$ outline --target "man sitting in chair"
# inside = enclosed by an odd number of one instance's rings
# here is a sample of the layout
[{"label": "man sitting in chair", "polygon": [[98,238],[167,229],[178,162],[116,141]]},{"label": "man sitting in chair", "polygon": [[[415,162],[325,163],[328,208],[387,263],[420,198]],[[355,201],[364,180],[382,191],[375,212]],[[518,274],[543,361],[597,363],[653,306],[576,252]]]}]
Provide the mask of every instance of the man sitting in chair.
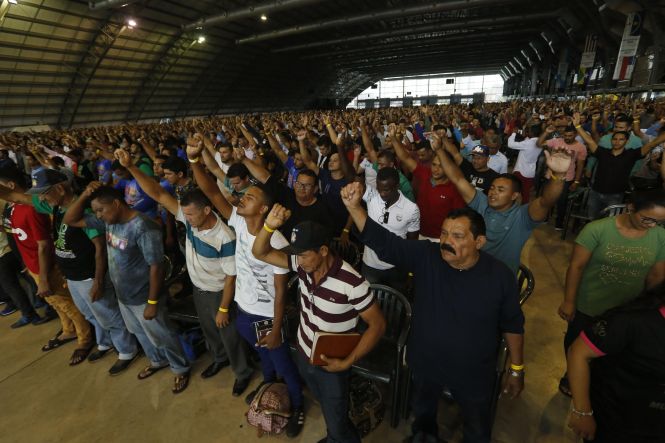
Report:
[{"label": "man sitting in chair", "polygon": [[437,407],[443,388],[447,386],[460,406],[464,421],[464,442],[489,442],[492,422],[491,409],[500,331],[505,338],[511,355],[511,370],[503,392],[514,398],[522,391],[524,378],[523,351],[523,329],[524,319],[519,303],[519,292],[514,274],[504,263],[481,250],[486,241],[485,223],[482,216],[472,209],[464,208],[451,211],[442,224],[439,244],[433,242],[403,239],[384,229],[375,221],[368,217],[361,204],[363,186],[359,183],[351,183],[342,190],[343,201],[360,233],[361,241],[376,252],[380,259],[414,273],[415,277],[415,299],[411,332],[408,344],[407,361],[413,372],[414,391],[413,406],[415,420],[412,426],[414,441],[427,436],[437,438]]}]

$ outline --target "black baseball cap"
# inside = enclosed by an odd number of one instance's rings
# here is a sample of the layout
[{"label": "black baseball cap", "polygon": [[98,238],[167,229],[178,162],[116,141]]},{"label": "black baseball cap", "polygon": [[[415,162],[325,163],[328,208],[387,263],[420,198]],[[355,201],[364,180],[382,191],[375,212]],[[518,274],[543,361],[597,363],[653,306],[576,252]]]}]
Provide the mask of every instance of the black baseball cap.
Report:
[{"label": "black baseball cap", "polygon": [[53,186],[59,183],[68,181],[67,176],[55,170],[43,168],[35,173],[32,180],[32,188],[25,192],[29,194],[41,194],[46,192]]},{"label": "black baseball cap", "polygon": [[330,244],[332,237],[331,231],[328,227],[313,221],[303,221],[296,225],[292,230],[290,238],[290,245],[282,249],[283,252],[292,255],[296,255],[311,250],[317,250],[322,246],[327,246]]}]

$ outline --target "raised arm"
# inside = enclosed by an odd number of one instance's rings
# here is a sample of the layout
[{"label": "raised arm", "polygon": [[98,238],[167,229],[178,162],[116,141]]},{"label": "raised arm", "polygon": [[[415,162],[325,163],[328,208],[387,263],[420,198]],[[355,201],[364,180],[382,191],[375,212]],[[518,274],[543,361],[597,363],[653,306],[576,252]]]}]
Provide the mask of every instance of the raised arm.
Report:
[{"label": "raised arm", "polygon": [[345,150],[346,135],[345,133],[342,137],[338,137],[337,143],[335,144],[340,162],[340,166],[346,180],[350,182],[354,180],[356,176],[352,165],[347,158]]},{"label": "raised arm", "polygon": [[564,189],[565,177],[572,160],[572,153],[563,147],[559,147],[551,152],[547,150],[544,151],[547,164],[551,172],[551,180],[547,183],[541,196],[536,199],[529,202],[528,210],[530,218],[535,221],[542,221],[546,219],[551,208],[555,205]]},{"label": "raised arm", "polygon": [[411,157],[402,143],[396,137],[397,133],[397,129],[394,124],[390,124],[388,132],[391,139],[391,142],[397,156],[404,166],[409,172],[413,172],[417,166],[417,162]]},{"label": "raised arm", "polygon": [[473,200],[477,192],[476,188],[467,181],[458,165],[454,164],[452,159],[450,157],[442,148],[442,143],[436,134],[432,134],[432,146],[438,157],[445,174],[448,178],[455,186],[467,205]]},{"label": "raised arm", "polygon": [[258,260],[283,268],[289,268],[289,256],[285,253],[275,249],[271,246],[270,241],[273,232],[283,225],[286,220],[291,216],[290,211],[279,204],[274,205],[267,217],[264,226],[257,235],[252,248],[252,253]]},{"label": "raised arm", "polygon": [[187,153],[194,176],[194,178],[198,186],[210,200],[211,202],[224,218],[228,220],[232,213],[233,207],[224,196],[213,179],[206,173],[200,161],[202,151],[201,146],[187,146]]},{"label": "raised arm", "polygon": [[141,145],[143,148],[145,152],[154,163],[157,153],[156,149],[152,145],[147,138],[147,137],[142,135],[142,137],[137,140]]},{"label": "raised arm", "polygon": [[642,146],[641,151],[643,156],[650,152],[653,149],[662,143],[665,142],[665,132],[661,132],[658,136],[651,141],[647,143]]},{"label": "raised arm", "polygon": [[[582,127],[580,123],[580,115],[576,112],[573,117],[573,124],[579,135],[581,136],[591,153],[595,153],[598,148],[598,144]],[[600,117],[595,114],[591,117],[595,122]]]},{"label": "raised arm", "polygon": [[367,153],[368,160],[373,163],[378,162],[378,155],[371,138],[369,132],[367,125],[363,124],[365,119],[361,119],[361,133],[362,137],[363,145]]},{"label": "raised arm", "polygon": [[307,136],[307,130],[302,129],[298,132],[297,137],[299,146],[299,150],[303,161],[306,167],[314,171],[318,176],[319,168],[317,164],[312,158],[311,154],[305,143]]},{"label": "raised arm", "polygon": [[282,163],[286,163],[288,160],[288,155],[284,152],[279,143],[272,132],[268,131],[266,134],[267,139],[272,150],[278,158]]},{"label": "raised arm", "polygon": [[119,149],[115,151],[115,156],[123,167],[127,169],[137,181],[142,190],[151,198],[159,203],[171,213],[175,215],[178,213],[179,205],[177,199],[167,192],[158,182],[141,171],[133,162],[129,154],[124,149]]},{"label": "raised arm", "polygon": [[72,204],[68,206],[67,210],[63,217],[62,223],[69,226],[83,228],[87,226],[84,220],[84,213],[87,201],[94,192],[104,184],[98,181],[92,181],[83,192]]},{"label": "raised arm", "polygon": [[247,168],[252,176],[260,182],[265,184],[269,178],[271,174],[260,162],[254,161],[248,158],[245,154],[243,149],[239,148],[234,148],[233,153],[235,160],[244,164]]}]

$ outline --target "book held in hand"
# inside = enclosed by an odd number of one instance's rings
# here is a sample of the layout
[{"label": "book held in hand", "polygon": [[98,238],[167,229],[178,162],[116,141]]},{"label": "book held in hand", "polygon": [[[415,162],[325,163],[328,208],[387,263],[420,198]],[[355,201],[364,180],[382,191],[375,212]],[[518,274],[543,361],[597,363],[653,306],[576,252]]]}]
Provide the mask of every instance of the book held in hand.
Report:
[{"label": "book held in hand", "polygon": [[310,363],[316,366],[324,366],[328,364],[321,359],[321,355],[331,358],[344,359],[354,350],[361,338],[361,334],[357,333],[338,333],[316,332],[313,341],[312,350],[310,358]]}]

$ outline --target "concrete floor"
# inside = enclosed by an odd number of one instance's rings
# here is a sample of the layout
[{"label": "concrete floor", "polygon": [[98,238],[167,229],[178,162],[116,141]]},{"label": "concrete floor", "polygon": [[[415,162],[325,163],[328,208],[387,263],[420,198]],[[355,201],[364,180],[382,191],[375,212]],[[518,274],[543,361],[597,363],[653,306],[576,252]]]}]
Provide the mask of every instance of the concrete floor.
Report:
[{"label": "concrete floor", "polygon": [[[57,320],[38,327],[29,326],[13,331],[8,327],[19,315],[15,314],[0,320],[0,416],[6,428],[0,435],[0,442],[188,442],[259,442],[255,429],[248,426],[244,416],[247,407],[242,399],[231,397],[232,374],[227,368],[212,379],[203,380],[197,375],[210,363],[206,356],[194,363],[194,376],[187,391],[175,397],[171,392],[172,375],[164,370],[146,381],[138,381],[135,376],[147,362],[144,358],[134,363],[125,373],[111,379],[107,372],[115,357],[109,356],[94,364],[85,363],[71,368],[67,363],[74,346],[70,344],[48,353],[41,352],[40,347],[58,331]],[[558,380],[564,369],[562,342],[565,326],[556,313],[563,291],[564,275],[572,247],[572,242],[561,242],[551,226],[545,225],[536,230],[524,249],[522,260],[534,273],[536,284],[534,294],[524,307],[526,317],[525,360],[527,371],[525,391],[518,400],[500,400],[494,431],[494,441],[504,443],[544,443],[575,442],[574,436],[565,426],[570,401],[557,392]],[[308,400],[306,422],[303,432],[294,442],[316,442],[324,436],[325,428],[319,406]],[[394,430],[385,422],[363,441],[380,443],[401,442],[409,433],[408,424],[404,421]],[[456,422],[447,407],[440,411],[442,425]],[[284,436],[266,437],[261,440],[290,440]],[[450,438],[449,426],[443,425],[442,436]],[[450,441],[459,441],[459,431],[454,431]],[[253,384],[259,382],[258,372]]]}]

